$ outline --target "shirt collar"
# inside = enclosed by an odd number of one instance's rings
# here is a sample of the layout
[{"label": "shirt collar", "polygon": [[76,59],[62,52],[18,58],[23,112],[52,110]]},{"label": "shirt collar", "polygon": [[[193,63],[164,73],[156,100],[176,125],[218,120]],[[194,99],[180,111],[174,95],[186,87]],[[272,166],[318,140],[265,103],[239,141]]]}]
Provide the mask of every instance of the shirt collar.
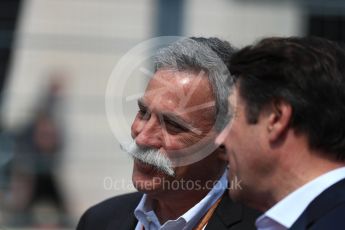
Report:
[{"label": "shirt collar", "polygon": [[257,219],[256,223],[257,229],[268,229],[270,226],[278,224],[287,229],[290,228],[311,202],[326,189],[341,180],[345,178],[345,167],[340,167],[342,168],[335,169],[324,174],[309,182],[288,195],[276,204],[271,208],[264,214]]},{"label": "shirt collar", "polygon": [[[134,212],[134,213],[140,224],[144,225],[145,229],[160,229],[160,226],[163,230],[165,226],[174,227],[180,226],[178,229],[183,229],[180,227],[184,226],[184,229],[188,229],[194,226],[207,211],[223,194],[228,185],[227,174],[227,169],[221,177],[212,188],[208,194],[199,202],[189,210],[181,216],[175,220],[170,220],[165,223],[161,226],[157,217],[152,208],[152,204],[150,200],[145,193],[142,198]],[[206,184],[211,187],[214,183],[210,181],[210,184]],[[197,186],[197,182],[193,183]],[[151,224],[151,228],[147,227]]]}]

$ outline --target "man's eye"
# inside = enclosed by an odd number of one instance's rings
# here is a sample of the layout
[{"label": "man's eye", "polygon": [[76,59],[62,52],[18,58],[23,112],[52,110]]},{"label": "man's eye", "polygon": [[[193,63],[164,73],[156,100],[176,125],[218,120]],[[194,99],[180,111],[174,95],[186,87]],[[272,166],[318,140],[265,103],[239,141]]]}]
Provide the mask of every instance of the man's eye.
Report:
[{"label": "man's eye", "polygon": [[172,121],[164,121],[166,128],[169,133],[179,133],[188,131],[188,129],[177,123]]},{"label": "man's eye", "polygon": [[139,109],[138,114],[140,118],[146,120],[150,118],[150,114],[147,110],[141,109]]}]

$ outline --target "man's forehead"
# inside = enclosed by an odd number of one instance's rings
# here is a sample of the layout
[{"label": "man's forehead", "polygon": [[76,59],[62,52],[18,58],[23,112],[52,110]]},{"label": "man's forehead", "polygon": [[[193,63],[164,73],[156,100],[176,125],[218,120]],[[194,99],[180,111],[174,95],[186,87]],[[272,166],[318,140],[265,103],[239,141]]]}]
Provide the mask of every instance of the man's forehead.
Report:
[{"label": "man's forehead", "polygon": [[149,82],[145,91],[144,97],[149,101],[153,96],[157,100],[161,100],[165,103],[178,103],[180,106],[182,103],[182,108],[186,106],[192,106],[205,103],[206,101],[210,101],[214,99],[212,88],[210,84],[209,80],[207,76],[205,76],[205,72],[201,72],[199,73],[194,71],[190,72],[185,71],[163,70],[158,70]]},{"label": "man's forehead", "polygon": [[184,70],[182,71],[166,69],[161,69],[163,70],[158,70],[152,77],[149,82],[148,87],[148,88],[155,87],[160,86],[158,87],[163,87],[168,91],[187,90],[194,85],[205,84],[209,84],[208,78],[206,73],[202,70],[198,71],[190,70]]}]

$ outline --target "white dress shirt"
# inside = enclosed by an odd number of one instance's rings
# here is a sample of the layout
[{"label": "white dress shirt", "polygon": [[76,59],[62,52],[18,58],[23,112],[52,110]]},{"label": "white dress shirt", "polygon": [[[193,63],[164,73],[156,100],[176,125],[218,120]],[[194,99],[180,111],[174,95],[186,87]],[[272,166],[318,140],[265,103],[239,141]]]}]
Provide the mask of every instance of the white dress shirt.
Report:
[{"label": "white dress shirt", "polygon": [[330,187],[334,184],[341,180],[345,178],[345,167],[340,167],[342,168],[335,169],[324,174],[309,182],[288,195],[272,207],[256,220],[256,227],[260,230],[284,230],[289,229],[298,218],[312,201],[325,190]]},{"label": "white dress shirt", "polygon": [[193,207],[181,216],[174,220],[169,220],[162,225],[160,223],[155,213],[152,209],[152,203],[145,193],[140,202],[134,212],[135,215],[138,220],[138,223],[135,230],[142,230],[144,225],[145,230],[187,230],[192,229],[217,200],[222,196],[226,188],[228,183],[227,178],[227,171],[225,171],[221,178],[217,182],[213,187],[209,193],[198,203]]}]

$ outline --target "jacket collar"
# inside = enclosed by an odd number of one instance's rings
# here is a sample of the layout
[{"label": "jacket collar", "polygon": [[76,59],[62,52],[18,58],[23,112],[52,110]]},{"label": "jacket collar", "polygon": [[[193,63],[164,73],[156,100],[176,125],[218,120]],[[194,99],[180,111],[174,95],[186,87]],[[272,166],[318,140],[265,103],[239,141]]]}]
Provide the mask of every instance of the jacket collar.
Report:
[{"label": "jacket collar", "polygon": [[326,214],[332,209],[338,205],[345,202],[345,178],[330,187],[323,192],[312,202],[310,204],[307,208],[297,220],[290,229],[293,230],[306,229],[315,223],[319,219]]}]

